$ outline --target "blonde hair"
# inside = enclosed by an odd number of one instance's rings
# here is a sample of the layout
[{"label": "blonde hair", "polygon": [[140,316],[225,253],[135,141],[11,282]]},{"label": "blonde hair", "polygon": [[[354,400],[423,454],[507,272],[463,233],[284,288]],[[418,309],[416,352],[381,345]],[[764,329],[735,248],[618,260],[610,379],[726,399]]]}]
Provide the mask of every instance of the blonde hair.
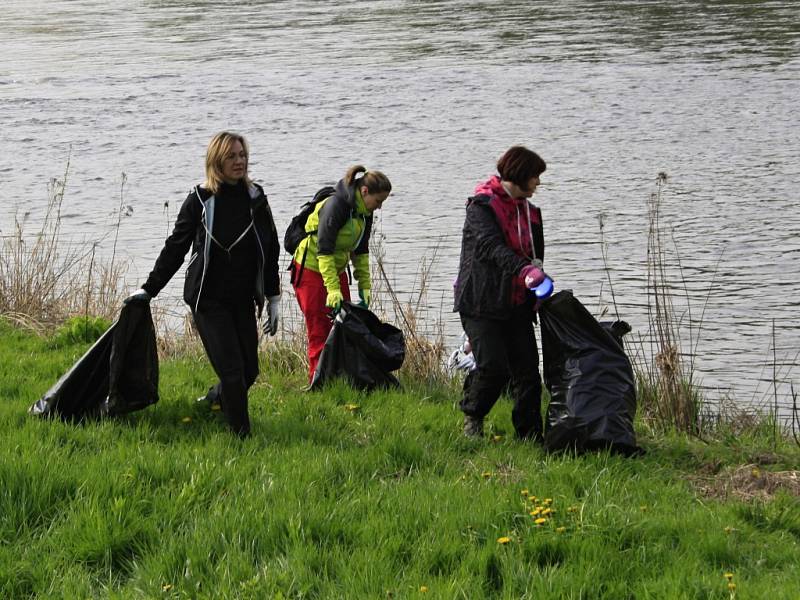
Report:
[{"label": "blonde hair", "polygon": [[249,164],[249,147],[245,138],[241,135],[233,132],[223,131],[215,135],[208,144],[206,155],[205,164],[206,179],[204,186],[213,193],[217,193],[224,180],[223,175],[223,162],[235,142],[240,142],[244,150],[246,156],[247,162],[245,169],[244,181],[249,186],[252,182],[247,171]]},{"label": "blonde hair", "polygon": [[366,186],[369,194],[374,194],[384,192],[390,192],[392,188],[391,182],[386,175],[379,171],[368,171],[363,165],[356,165],[349,168],[344,178],[345,184],[349,187],[353,184],[359,174],[364,174],[358,181],[359,186]]}]

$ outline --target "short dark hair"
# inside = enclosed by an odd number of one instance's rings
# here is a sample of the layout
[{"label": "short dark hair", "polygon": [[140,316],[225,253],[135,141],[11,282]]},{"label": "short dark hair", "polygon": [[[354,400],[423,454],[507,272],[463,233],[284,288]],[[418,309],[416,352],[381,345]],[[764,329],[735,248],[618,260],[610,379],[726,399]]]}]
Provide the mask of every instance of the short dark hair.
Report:
[{"label": "short dark hair", "polygon": [[532,178],[540,176],[546,169],[546,163],[538,154],[522,146],[513,146],[506,151],[497,163],[497,169],[501,179],[515,184],[523,188],[527,187],[528,183]]}]

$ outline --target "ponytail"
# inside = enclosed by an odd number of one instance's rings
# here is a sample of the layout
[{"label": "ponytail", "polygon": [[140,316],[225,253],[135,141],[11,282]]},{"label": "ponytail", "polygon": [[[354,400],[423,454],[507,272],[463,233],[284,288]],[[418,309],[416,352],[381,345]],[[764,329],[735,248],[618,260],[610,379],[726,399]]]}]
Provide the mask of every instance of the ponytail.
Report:
[{"label": "ponytail", "polygon": [[366,186],[370,194],[386,192],[390,192],[392,188],[391,182],[386,175],[379,171],[369,171],[362,165],[354,165],[349,168],[345,174],[344,181],[347,187],[351,187],[357,180],[359,185]]},{"label": "ponytail", "polygon": [[353,183],[359,173],[366,173],[366,168],[362,165],[354,165],[349,168],[346,173],[344,179],[345,183],[349,188]]}]

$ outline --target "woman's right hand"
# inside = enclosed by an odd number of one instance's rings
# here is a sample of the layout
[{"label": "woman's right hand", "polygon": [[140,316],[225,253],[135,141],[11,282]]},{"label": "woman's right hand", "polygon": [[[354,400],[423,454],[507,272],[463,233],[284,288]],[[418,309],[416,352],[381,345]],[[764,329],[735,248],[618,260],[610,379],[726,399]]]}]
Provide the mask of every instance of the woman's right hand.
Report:
[{"label": "woman's right hand", "polygon": [[546,275],[542,269],[534,265],[526,265],[520,270],[519,275],[523,280],[525,287],[529,289],[533,289],[544,281]]},{"label": "woman's right hand", "polygon": [[123,300],[123,304],[127,304],[131,302],[149,302],[152,297],[147,291],[141,288],[133,292],[133,293]]},{"label": "woman's right hand", "polygon": [[341,308],[343,300],[343,296],[341,290],[331,290],[333,291],[328,291],[325,303],[327,307],[331,308],[334,313],[338,312]]}]

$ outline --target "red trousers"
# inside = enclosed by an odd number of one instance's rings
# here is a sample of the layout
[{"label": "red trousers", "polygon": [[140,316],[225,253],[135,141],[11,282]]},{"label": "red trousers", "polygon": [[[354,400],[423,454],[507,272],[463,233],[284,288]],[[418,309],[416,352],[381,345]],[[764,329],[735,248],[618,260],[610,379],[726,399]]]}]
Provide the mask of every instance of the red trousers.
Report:
[{"label": "red trousers", "polygon": [[[304,316],[307,330],[309,370],[309,383],[312,379],[321,353],[333,324],[330,316],[330,309],[325,304],[327,293],[321,274],[308,268],[303,268],[299,284],[292,283],[301,310]],[[340,286],[344,299],[348,301],[351,299],[347,276],[345,272],[339,275]],[[300,266],[294,263],[295,272],[299,274]]]}]

